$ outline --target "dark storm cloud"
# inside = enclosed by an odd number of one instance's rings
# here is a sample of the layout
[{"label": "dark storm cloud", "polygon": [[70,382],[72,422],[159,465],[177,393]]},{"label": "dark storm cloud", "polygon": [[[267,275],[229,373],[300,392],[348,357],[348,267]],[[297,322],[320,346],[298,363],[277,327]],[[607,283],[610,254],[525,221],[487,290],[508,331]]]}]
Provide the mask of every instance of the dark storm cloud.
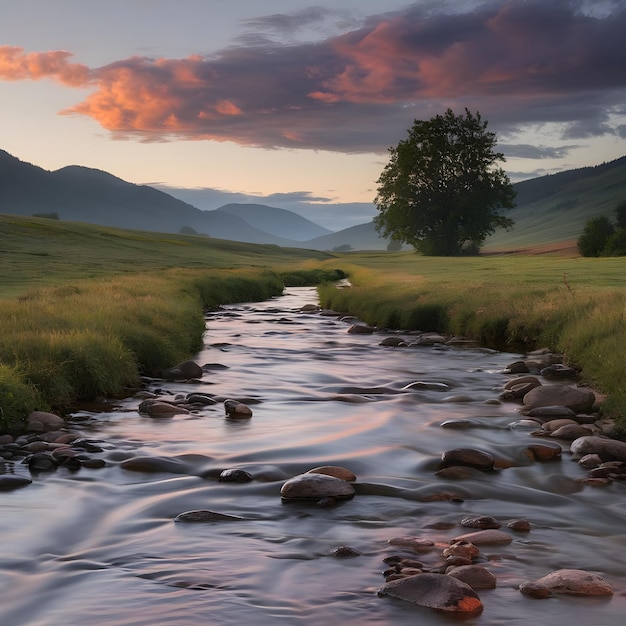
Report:
[{"label": "dark storm cloud", "polygon": [[[575,0],[512,0],[450,10],[450,4],[435,12],[432,4],[417,3],[403,10],[369,17],[361,27],[316,42],[285,45],[270,42],[261,31],[253,41],[249,33],[246,45],[233,46],[210,56],[191,56],[184,59],[134,57],[92,69],[71,62],[68,52],[28,53],[16,48],[0,47],[0,80],[54,78],[68,85],[88,87],[94,91],[83,101],[64,112],[91,117],[117,137],[159,141],[175,138],[222,141],[269,148],[324,149],[345,152],[381,152],[401,138],[414,119],[426,119],[446,108],[479,110],[497,131],[550,122],[563,123],[565,139],[622,133],[614,115],[622,113],[626,90],[626,46],[622,45],[626,26],[626,9],[623,3],[603,5],[602,12]],[[287,15],[274,15],[247,22],[265,31],[295,32],[299,27],[315,25],[327,17],[326,11],[315,7]]]}]

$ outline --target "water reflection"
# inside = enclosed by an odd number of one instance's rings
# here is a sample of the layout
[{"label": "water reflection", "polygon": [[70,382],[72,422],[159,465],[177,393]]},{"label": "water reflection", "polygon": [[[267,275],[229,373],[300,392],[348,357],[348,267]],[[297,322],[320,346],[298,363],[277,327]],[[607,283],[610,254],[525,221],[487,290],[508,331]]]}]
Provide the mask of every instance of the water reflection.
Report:
[{"label": "water reflection", "polygon": [[[420,535],[442,544],[465,531],[458,525],[463,516],[487,514],[502,520],[530,519],[534,530],[516,537],[511,545],[484,549],[499,587],[480,594],[486,608],[474,624],[550,624],[562,622],[611,625],[623,624],[625,568],[616,556],[624,547],[624,487],[619,483],[602,490],[579,486],[582,470],[565,455],[561,461],[537,464],[525,452],[531,435],[508,426],[519,417],[515,405],[491,404],[506,379],[500,370],[518,356],[477,349],[398,349],[379,346],[380,335],[347,335],[347,323],[297,309],[317,300],[313,289],[290,289],[286,296],[265,303],[230,306],[209,316],[205,347],[195,360],[212,365],[198,385],[154,382],[168,396],[198,392],[249,402],[254,414],[249,421],[226,420],[222,403],[168,419],[151,419],[137,413],[139,400],[131,398],[109,413],[82,412],[78,426],[86,437],[101,439],[107,466],[101,470],[60,471],[37,477],[31,487],[2,495],[0,526],[4,547],[0,568],[0,612],[3,624],[55,626],[61,623],[134,625],[273,624],[445,624],[448,618],[375,594],[382,583],[383,558],[399,551],[386,542],[393,536]],[[319,465],[345,465],[358,476],[356,497],[329,508],[279,499],[283,480]],[[563,567],[588,569],[608,578],[619,593],[609,601],[568,598],[538,601],[520,595],[517,584]],[[458,481],[434,477],[442,451],[456,447],[473,447],[489,452],[498,460],[497,471]],[[179,524],[172,521],[179,513],[202,508],[246,518],[233,523]],[[124,470],[123,462],[140,457],[166,457],[175,471],[145,472]],[[218,473],[227,468],[242,468],[255,477],[249,484],[220,483]],[[329,553],[339,545],[353,546],[362,556],[338,560]],[[460,419],[471,420],[468,428],[441,428],[443,422]],[[433,383],[431,388],[402,389],[414,381]]]}]

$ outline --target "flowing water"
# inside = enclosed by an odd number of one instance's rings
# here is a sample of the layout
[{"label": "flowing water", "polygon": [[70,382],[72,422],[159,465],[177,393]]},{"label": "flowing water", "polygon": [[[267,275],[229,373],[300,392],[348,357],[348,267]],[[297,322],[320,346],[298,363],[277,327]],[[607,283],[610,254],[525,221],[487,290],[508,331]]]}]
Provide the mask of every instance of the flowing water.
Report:
[{"label": "flowing water", "polygon": [[[129,398],[107,412],[76,411],[76,428],[87,438],[101,441],[106,468],[38,474],[27,488],[0,494],[0,623],[15,626],[102,625],[296,625],[449,624],[450,618],[399,600],[377,596],[387,556],[407,552],[388,544],[389,538],[411,535],[442,543],[469,530],[458,525],[467,516],[492,515],[502,522],[523,518],[533,524],[530,533],[515,533],[512,544],[480,549],[498,580],[497,589],[478,592],[486,608],[470,624],[544,625],[562,623],[611,626],[624,623],[626,486],[621,482],[602,489],[580,485],[585,472],[568,457],[566,441],[562,460],[542,464],[528,459],[526,446],[537,441],[527,430],[509,427],[520,417],[517,405],[491,403],[507,379],[502,368],[520,356],[481,349],[393,348],[379,346],[381,335],[348,335],[348,322],[297,309],[316,300],[315,289],[298,288],[267,302],[229,306],[208,316],[204,350],[194,360],[210,366],[199,384],[153,382],[166,396],[200,392],[244,400],[255,412],[251,420],[226,420],[221,402],[194,413],[156,420],[137,413],[139,398]],[[321,465],[342,465],[357,474],[355,497],[326,508],[314,503],[281,501],[280,488],[286,479]],[[617,593],[609,599],[562,597],[545,600],[528,599],[517,590],[519,584],[562,568],[588,569],[608,579]],[[463,480],[446,480],[435,476],[442,452],[459,446],[489,451],[505,469]],[[139,472],[122,469],[121,461],[134,457],[162,457],[179,462],[170,472]],[[178,513],[201,508],[246,519],[240,521],[191,524],[173,522]],[[246,469],[255,480],[240,484],[219,482],[218,475],[226,468]],[[450,389],[401,391],[413,381],[445,383]],[[361,555],[342,559],[330,554],[337,546],[351,546]],[[443,422],[460,419],[472,420],[467,428],[441,428]],[[435,562],[438,552],[413,557]]]}]

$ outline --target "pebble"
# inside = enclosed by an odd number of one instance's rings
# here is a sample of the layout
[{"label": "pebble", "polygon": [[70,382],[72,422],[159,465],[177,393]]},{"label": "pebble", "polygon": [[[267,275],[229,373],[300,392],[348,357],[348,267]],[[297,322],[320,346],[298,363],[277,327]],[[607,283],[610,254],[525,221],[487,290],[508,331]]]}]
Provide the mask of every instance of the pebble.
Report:
[{"label": "pebble", "polygon": [[488,570],[484,567],[479,565],[464,565],[453,569],[447,574],[467,584],[474,590],[483,589],[494,589],[497,585],[496,577]]},{"label": "pebble", "polygon": [[511,535],[503,531],[495,529],[487,529],[465,534],[455,538],[451,541],[458,542],[469,542],[476,546],[490,544],[508,544],[512,542],[512,538]]}]

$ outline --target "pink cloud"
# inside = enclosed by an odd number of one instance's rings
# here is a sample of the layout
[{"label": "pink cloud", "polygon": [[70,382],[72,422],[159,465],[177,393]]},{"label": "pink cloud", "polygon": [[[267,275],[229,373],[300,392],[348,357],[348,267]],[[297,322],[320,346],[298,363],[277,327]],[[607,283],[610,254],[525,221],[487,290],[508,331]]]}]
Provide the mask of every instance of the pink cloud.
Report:
[{"label": "pink cloud", "polygon": [[383,151],[396,134],[403,132],[414,118],[428,116],[446,106],[479,108],[482,114],[495,115],[502,125],[538,121],[591,122],[606,114],[607,106],[622,104],[626,87],[626,48],[622,43],[626,25],[626,10],[596,18],[577,12],[575,1],[507,0],[459,14],[422,14],[417,4],[401,12],[371,18],[364,27],[317,43],[287,46],[232,47],[208,58],[196,55],[180,59],[133,57],[94,69],[70,62],[71,54],[63,51],[25,53],[20,47],[0,46],[0,80],[20,80],[50,78],[68,86],[93,88],[86,99],[61,113],[88,116],[119,137],[137,136],[145,140],[166,140],[170,138],[207,139],[270,147],[301,147],[357,151]]},{"label": "pink cloud", "polygon": [[72,54],[65,51],[33,52],[25,54],[23,48],[5,45],[0,47],[0,79],[9,81],[30,79],[37,80],[44,78],[52,78],[63,84],[74,87],[85,86],[89,80],[90,71],[87,66],[68,62]]}]

